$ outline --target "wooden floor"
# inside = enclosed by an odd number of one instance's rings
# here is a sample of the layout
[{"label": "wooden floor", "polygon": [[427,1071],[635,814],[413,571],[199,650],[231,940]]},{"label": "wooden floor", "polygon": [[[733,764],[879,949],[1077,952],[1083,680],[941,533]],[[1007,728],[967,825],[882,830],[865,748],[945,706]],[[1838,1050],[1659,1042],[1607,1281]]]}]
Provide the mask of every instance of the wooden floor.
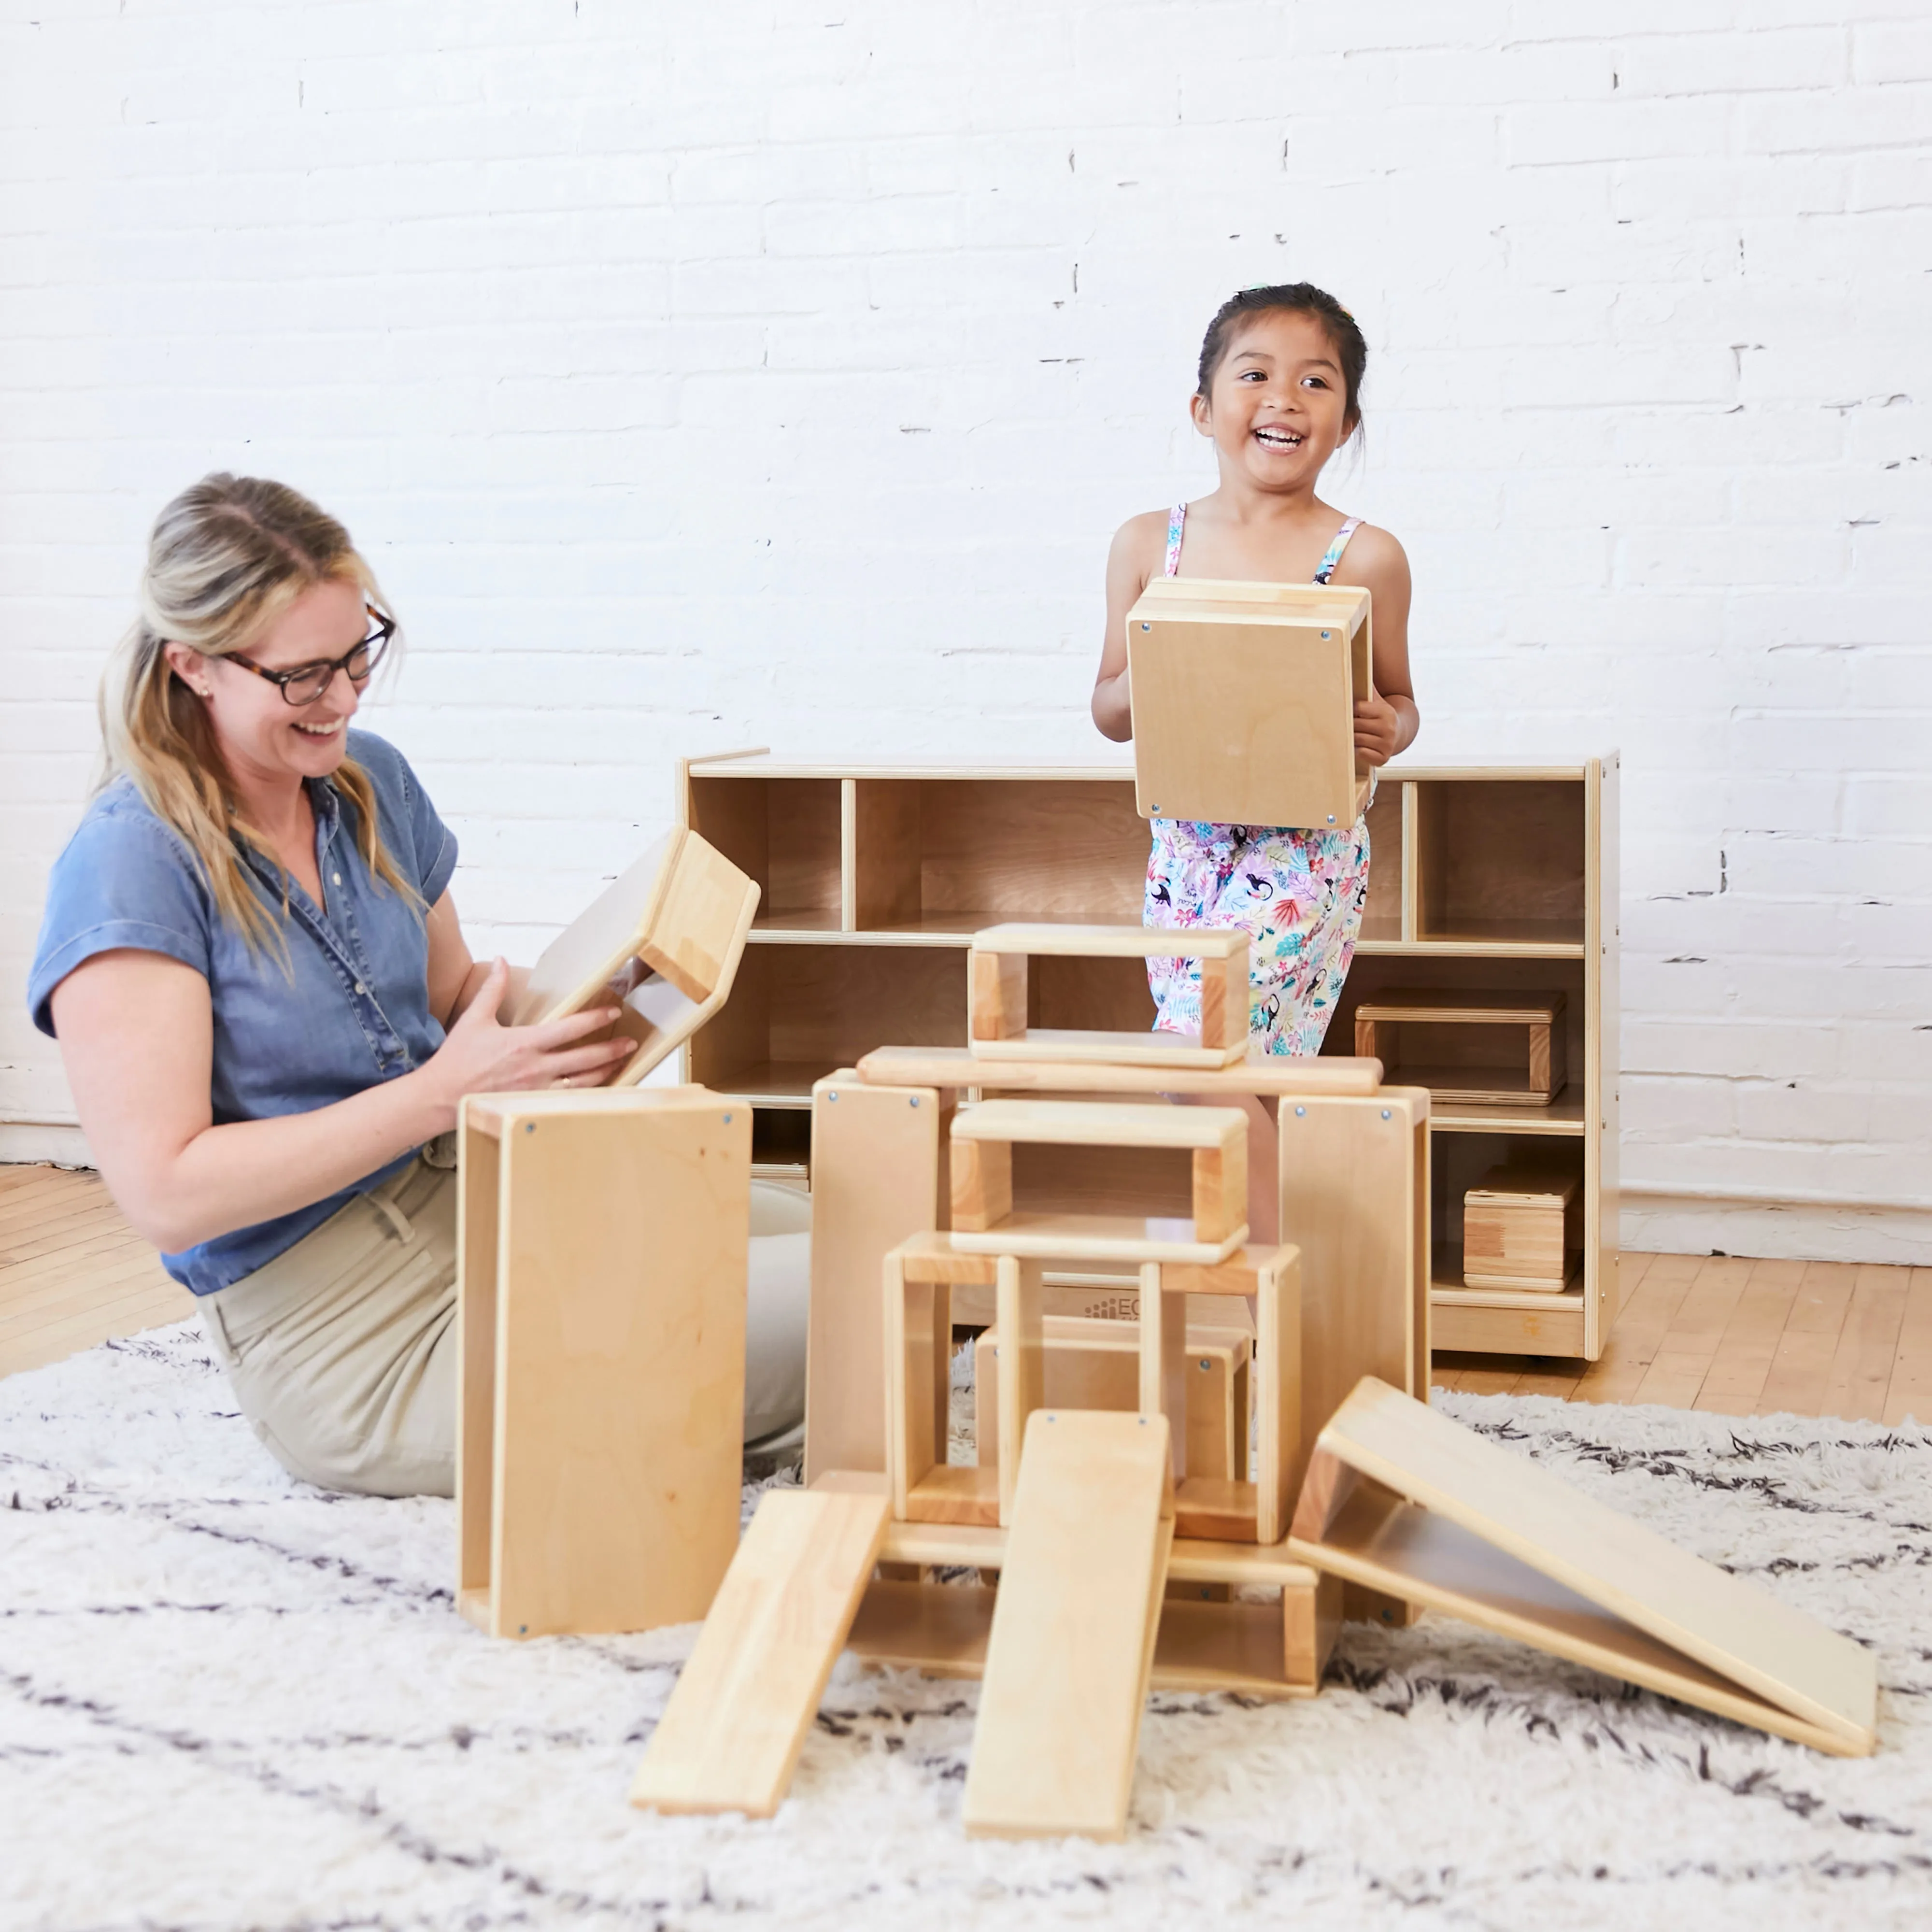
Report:
[{"label": "wooden floor", "polygon": [[54,1361],[106,1340],[179,1320],[193,1312],[194,1298],[164,1274],[154,1250],[126,1226],[97,1174],[42,1166],[0,1166],[0,1376]]},{"label": "wooden floor", "polygon": [[[1652,1402],[1736,1415],[1783,1412],[1886,1421],[1932,1420],[1932,1268],[1625,1253],[1622,1258],[1622,1306],[1604,1357],[1594,1364],[1438,1354],[1435,1379],[1444,1386],[1479,1393],[1542,1393],[1580,1402]],[[0,1376],[53,1361],[106,1340],[182,1319],[193,1312],[194,1298],[164,1275],[152,1250],[124,1225],[96,1174],[39,1166],[0,1166]]]},{"label": "wooden floor", "polygon": [[1932,1268],[1628,1253],[1621,1256],[1622,1308],[1599,1361],[1523,1360],[1438,1353],[1434,1379],[1448,1388],[1478,1393],[1545,1394],[1582,1402],[1654,1403],[1736,1416],[1779,1412],[1897,1423],[1908,1418],[1932,1423]]}]

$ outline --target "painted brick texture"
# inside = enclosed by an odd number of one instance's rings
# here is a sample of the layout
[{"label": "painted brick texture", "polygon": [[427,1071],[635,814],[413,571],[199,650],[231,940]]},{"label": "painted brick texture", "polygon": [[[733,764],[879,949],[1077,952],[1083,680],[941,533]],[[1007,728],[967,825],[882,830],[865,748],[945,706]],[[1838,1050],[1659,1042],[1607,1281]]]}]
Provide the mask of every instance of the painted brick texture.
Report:
[{"label": "painted brick texture", "polygon": [[[0,1121],[70,1118],[56,1055],[20,1010],[44,879],[92,772],[95,680],[124,620],[146,526],[168,494],[217,466],[284,476],[346,518],[406,622],[410,656],[370,720],[405,747],[464,842],[456,892],[477,943],[525,956],[668,817],[675,755],[759,743],[803,755],[1101,758],[1086,716],[1107,538],[1123,516],[1209,487],[1212,469],[1184,412],[1202,327],[1233,286],[1306,276],[1341,295],[1371,340],[1366,452],[1340,461],[1330,495],[1400,535],[1415,568],[1414,654],[1427,758],[1548,757],[1622,748],[1625,1182],[1851,1202],[1924,1202],[1932,1168],[1932,44],[1916,0],[1628,4],[886,4],[544,0],[261,6],[67,0],[0,25]],[[1849,1254],[1843,1213],[1760,1238]],[[1676,1238],[1721,1246],[1723,1208],[1676,1205]],[[1886,1259],[1932,1241],[1894,1216]]]}]

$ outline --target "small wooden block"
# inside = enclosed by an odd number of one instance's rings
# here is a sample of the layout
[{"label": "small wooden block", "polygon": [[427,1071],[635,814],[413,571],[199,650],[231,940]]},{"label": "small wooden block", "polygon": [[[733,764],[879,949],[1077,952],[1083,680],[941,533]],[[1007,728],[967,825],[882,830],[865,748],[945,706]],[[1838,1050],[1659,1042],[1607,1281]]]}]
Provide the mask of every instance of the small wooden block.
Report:
[{"label": "small wooden block", "polygon": [[904,1280],[955,1286],[993,1287],[996,1280],[996,1262],[992,1256],[959,1252],[953,1248],[949,1233],[934,1232],[916,1235],[893,1251],[898,1258]]},{"label": "small wooden block", "polygon": [[890,1510],[884,1496],[816,1490],[769,1491],[760,1502],[646,1748],[630,1793],[632,1804],[668,1813],[742,1812],[753,1817],[771,1816],[783,1799],[832,1667],[844,1642],[884,1540]]},{"label": "small wooden block", "polygon": [[1252,1004],[1248,956],[1246,950],[1220,962],[1204,958],[1200,961],[1202,1015],[1201,1042],[1204,1048],[1238,1048],[1245,1054],[1249,1041]]},{"label": "small wooden block", "polygon": [[1581,1174],[1525,1164],[1493,1167],[1465,1195],[1463,1224],[1464,1281],[1468,1286],[1559,1293],[1567,1286],[1570,1259],[1582,1246]]},{"label": "small wooden block", "polygon": [[1162,1419],[1115,1414],[1040,1410],[1030,1418],[1020,1482],[986,1652],[985,1674],[962,1812],[968,1833],[976,1835],[1123,1837],[1174,1526],[1166,1428]]},{"label": "small wooden block", "polygon": [[886,1257],[884,1267],[887,1469],[896,1516],[907,1516],[910,1491],[946,1459],[951,1335],[949,1288],[944,1284],[906,1280],[904,1256],[897,1251]]},{"label": "small wooden block", "polygon": [[932,1468],[909,1492],[903,1520],[911,1522],[980,1526],[997,1528],[1000,1521],[998,1472],[992,1466],[939,1464]]},{"label": "small wooden block", "polygon": [[1272,1250],[1270,1260],[1258,1271],[1255,1402],[1257,1420],[1257,1540],[1272,1545],[1288,1534],[1289,1516],[1305,1466],[1301,1408],[1300,1258],[1297,1248],[1287,1246]]},{"label": "small wooden block", "polygon": [[1755,1586],[1705,1562],[1552,1476],[1372,1378],[1365,1378],[1321,1432],[1294,1520],[1290,1553],[1355,1582],[1424,1604],[1684,1702],[1838,1755],[1864,1755],[1876,1748],[1876,1663],[1870,1653]]}]

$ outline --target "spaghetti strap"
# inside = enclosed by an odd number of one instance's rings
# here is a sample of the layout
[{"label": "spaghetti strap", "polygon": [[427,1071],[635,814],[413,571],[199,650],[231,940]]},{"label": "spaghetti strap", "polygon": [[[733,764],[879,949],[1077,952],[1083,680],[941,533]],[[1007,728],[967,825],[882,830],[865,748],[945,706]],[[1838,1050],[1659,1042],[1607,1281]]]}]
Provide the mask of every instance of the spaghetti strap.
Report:
[{"label": "spaghetti strap", "polygon": [[1171,510],[1168,529],[1164,573],[1166,578],[1172,578],[1178,576],[1187,505],[1184,500],[1176,503]]},{"label": "spaghetti strap", "polygon": [[[1342,523],[1324,554],[1313,580],[1316,584],[1325,585],[1329,583],[1353,534],[1360,527],[1363,520],[1358,518],[1349,518]],[[1171,543],[1170,556],[1174,554]]]}]

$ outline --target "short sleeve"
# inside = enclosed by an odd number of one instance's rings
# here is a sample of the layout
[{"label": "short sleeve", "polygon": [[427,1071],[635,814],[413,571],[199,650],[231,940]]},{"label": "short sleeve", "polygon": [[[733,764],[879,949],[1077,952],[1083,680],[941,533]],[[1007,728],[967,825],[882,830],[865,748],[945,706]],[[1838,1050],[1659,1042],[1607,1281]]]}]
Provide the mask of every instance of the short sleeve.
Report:
[{"label": "short sleeve", "polygon": [[425,905],[433,906],[447,888],[458,862],[458,841],[439,816],[422,782],[401,753],[385,740],[368,732],[351,731],[349,749],[375,788],[380,832],[392,854],[419,892]]},{"label": "short sleeve", "polygon": [[42,926],[29,976],[28,1004],[34,1025],[53,1037],[50,997],[63,979],[89,958],[110,950],[128,949],[157,952],[178,961],[207,976],[210,970],[209,899],[190,854],[159,821],[143,813],[97,808],[82,822],[52,868]]}]

